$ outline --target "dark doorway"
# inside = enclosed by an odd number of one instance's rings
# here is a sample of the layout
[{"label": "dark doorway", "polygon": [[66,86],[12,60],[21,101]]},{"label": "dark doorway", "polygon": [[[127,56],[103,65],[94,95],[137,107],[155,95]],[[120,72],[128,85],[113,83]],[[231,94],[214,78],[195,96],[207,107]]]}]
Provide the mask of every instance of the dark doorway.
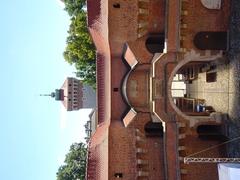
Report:
[{"label": "dark doorway", "polygon": [[163,128],[162,123],[159,123],[149,122],[147,123],[146,123],[145,127],[144,127],[146,135],[147,136],[154,137],[158,136],[156,137],[163,137]]},{"label": "dark doorway", "polygon": [[197,127],[197,129],[198,137],[205,140],[224,140],[225,138],[225,136],[223,134],[223,130],[221,125],[201,125]]},{"label": "dark doorway", "polygon": [[194,44],[198,49],[203,50],[227,50],[227,32],[200,32],[196,34],[194,38]]},{"label": "dark doorway", "polygon": [[165,39],[164,33],[161,33],[157,34],[153,34],[149,35],[149,37],[147,39],[145,44],[148,51],[153,54],[156,53],[162,53],[164,49],[164,45]]}]

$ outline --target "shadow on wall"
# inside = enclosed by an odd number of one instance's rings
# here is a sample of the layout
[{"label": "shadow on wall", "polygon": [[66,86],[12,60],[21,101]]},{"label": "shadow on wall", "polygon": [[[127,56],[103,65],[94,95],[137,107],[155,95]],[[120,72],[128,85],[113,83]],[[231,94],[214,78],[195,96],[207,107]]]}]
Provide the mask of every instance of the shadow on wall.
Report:
[{"label": "shadow on wall", "polygon": [[151,121],[147,123],[146,124],[144,128],[145,132],[147,137],[163,137],[163,128],[162,123],[155,123]]}]

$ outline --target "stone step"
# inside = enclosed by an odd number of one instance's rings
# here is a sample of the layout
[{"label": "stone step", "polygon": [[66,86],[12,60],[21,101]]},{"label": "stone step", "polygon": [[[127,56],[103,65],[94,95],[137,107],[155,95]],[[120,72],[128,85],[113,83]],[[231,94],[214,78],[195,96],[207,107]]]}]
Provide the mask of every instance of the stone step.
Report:
[{"label": "stone step", "polygon": [[145,142],[145,138],[142,137],[138,135],[136,137],[136,141],[139,142]]},{"label": "stone step", "polygon": [[186,52],[186,48],[180,48],[180,50],[178,51],[185,53]]},{"label": "stone step", "polygon": [[183,29],[187,29],[187,24],[183,23],[179,26]]},{"label": "stone step", "polygon": [[181,122],[177,124],[179,125],[178,126],[179,128],[186,127],[186,123]]},{"label": "stone step", "polygon": [[184,16],[188,15],[188,11],[186,10],[182,10],[181,13],[182,16]]},{"label": "stone step", "polygon": [[148,15],[149,14],[149,10],[147,9],[139,8],[139,14],[144,14]]},{"label": "stone step", "polygon": [[150,174],[146,171],[138,171],[137,173],[139,177],[148,177],[149,175]]},{"label": "stone step", "polygon": [[136,151],[136,153],[143,153],[143,154],[147,153],[147,150],[142,148],[137,148]]},{"label": "stone step", "polygon": [[138,28],[142,28],[146,27],[147,28],[149,24],[147,21],[142,21],[138,22]]},{"label": "stone step", "polygon": [[148,31],[147,28],[139,28],[138,31],[138,38],[140,38],[147,34]]},{"label": "stone step", "polygon": [[178,151],[185,151],[186,149],[186,147],[184,146],[179,146],[178,149]]},{"label": "stone step", "polygon": [[137,159],[137,164],[140,165],[144,165],[148,164],[148,161],[147,160]]},{"label": "stone step", "polygon": [[145,138],[145,135],[138,129],[136,129],[135,132],[136,136],[140,136],[141,138]]},{"label": "stone step", "polygon": [[179,156],[179,161],[183,162],[184,161],[184,157]]},{"label": "stone step", "polygon": [[186,134],[179,134],[178,139],[182,139],[186,138]]},{"label": "stone step", "polygon": [[186,37],[184,36],[180,36],[180,40],[182,41],[186,40]]}]

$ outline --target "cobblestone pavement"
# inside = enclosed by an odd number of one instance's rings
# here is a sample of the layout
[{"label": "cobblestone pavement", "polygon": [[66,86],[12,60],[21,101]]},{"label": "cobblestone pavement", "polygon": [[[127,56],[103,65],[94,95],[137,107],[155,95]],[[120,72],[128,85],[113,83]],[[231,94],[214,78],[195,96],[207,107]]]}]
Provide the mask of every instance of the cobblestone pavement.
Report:
[{"label": "cobblestone pavement", "polygon": [[[233,99],[232,104],[234,108],[233,108],[232,112],[229,113],[228,130],[228,135],[230,139],[232,139],[240,136],[240,1],[238,0],[232,0],[231,3],[231,17],[230,21],[229,42],[229,46],[228,57],[230,62],[229,66],[231,70],[232,69],[234,86],[232,87],[234,92],[235,92],[234,95]],[[238,141],[233,142],[228,145],[228,153],[229,157],[240,157],[240,140],[236,140]]]}]

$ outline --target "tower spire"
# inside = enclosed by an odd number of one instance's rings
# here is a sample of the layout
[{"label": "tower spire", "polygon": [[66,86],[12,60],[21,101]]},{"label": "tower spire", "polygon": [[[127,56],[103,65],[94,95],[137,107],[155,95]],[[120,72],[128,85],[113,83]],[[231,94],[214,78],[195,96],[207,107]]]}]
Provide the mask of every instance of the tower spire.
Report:
[{"label": "tower spire", "polygon": [[53,92],[50,94],[40,94],[40,96],[49,96],[53,98],[57,95],[55,94],[57,93]]}]

